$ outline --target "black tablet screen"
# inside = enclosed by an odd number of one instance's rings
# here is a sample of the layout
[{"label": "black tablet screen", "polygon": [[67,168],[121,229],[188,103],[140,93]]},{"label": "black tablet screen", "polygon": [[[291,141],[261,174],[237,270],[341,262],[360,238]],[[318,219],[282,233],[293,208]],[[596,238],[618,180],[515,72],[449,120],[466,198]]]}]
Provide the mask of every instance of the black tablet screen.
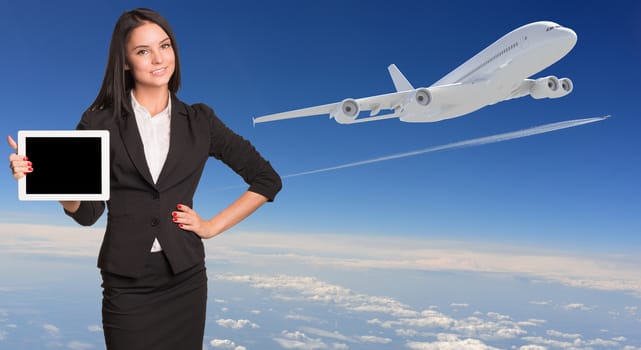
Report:
[{"label": "black tablet screen", "polygon": [[26,157],[32,162],[34,171],[26,176],[26,194],[101,194],[101,139],[97,137],[26,137]]}]

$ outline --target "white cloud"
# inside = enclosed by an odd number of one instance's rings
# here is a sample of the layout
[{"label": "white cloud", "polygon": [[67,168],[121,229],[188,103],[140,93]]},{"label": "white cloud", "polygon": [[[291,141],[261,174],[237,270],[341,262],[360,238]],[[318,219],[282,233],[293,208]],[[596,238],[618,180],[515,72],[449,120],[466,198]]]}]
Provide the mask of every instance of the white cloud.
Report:
[{"label": "white cloud", "polygon": [[528,303],[535,305],[548,305],[552,302],[548,301],[531,301]]},{"label": "white cloud", "polygon": [[381,325],[383,328],[404,327],[435,328],[440,328],[445,329],[449,328],[456,323],[456,320],[437,311],[433,310],[425,310],[421,312],[419,316],[411,318],[400,318],[396,320],[382,322]]},{"label": "white cloud", "polygon": [[571,303],[563,306],[563,309],[568,310],[574,310],[587,311],[591,311],[595,309],[593,307],[589,307],[581,303]]},{"label": "white cloud", "polygon": [[324,349],[328,348],[327,344],[319,339],[314,339],[309,337],[303,333],[298,331],[293,332],[284,331],[281,333],[282,337],[272,339],[282,347],[286,349],[302,349],[309,350],[320,349]]},{"label": "white cloud", "polygon": [[252,329],[261,328],[256,324],[251,322],[251,321],[244,319],[239,320],[227,319],[219,319],[215,321],[219,326],[227,328],[237,329],[241,329],[247,327],[254,328]]},{"label": "white cloud", "polygon": [[572,334],[564,333],[557,331],[553,330],[549,330],[546,332],[548,336],[554,337],[568,339],[576,339],[581,338],[581,335],[579,334]]},{"label": "white cloud", "polygon": [[216,279],[249,284],[255,288],[276,290],[280,293],[273,296],[283,300],[301,300],[331,304],[353,311],[364,312],[383,313],[395,316],[417,316],[417,312],[412,310],[406,305],[401,303],[394,298],[370,296],[355,292],[347,288],[327,283],[312,277],[307,277],[280,275],[273,276],[261,275],[240,275],[223,274],[211,276]]},{"label": "white cloud", "polygon": [[45,324],[41,327],[52,337],[59,337],[60,335],[60,329],[57,327],[51,324]]},{"label": "white cloud", "polygon": [[347,344],[341,343],[332,343],[332,348],[336,350],[345,350],[349,349],[349,346]]},{"label": "white cloud", "polygon": [[451,303],[450,306],[456,308],[465,308],[469,307],[469,304],[465,303]]},{"label": "white cloud", "polygon": [[500,321],[510,320],[510,317],[506,315],[504,315],[494,312],[488,312],[487,315],[491,318]]},{"label": "white cloud", "polygon": [[527,327],[535,327],[540,326],[546,322],[545,320],[535,319],[529,319],[526,321],[520,321],[516,323],[520,326]]},{"label": "white cloud", "polygon": [[73,350],[84,350],[93,348],[93,345],[88,343],[85,343],[77,341],[72,341],[67,344],[66,347]]},{"label": "white cloud", "polygon": [[539,345],[526,345],[519,347],[518,350],[547,350],[547,347]]},{"label": "white cloud", "polygon": [[486,320],[476,317],[467,317],[467,318],[456,321],[450,329],[467,337],[479,338],[485,340],[508,339],[513,339],[527,334],[527,331],[523,330],[516,322],[503,320],[498,322],[494,321]]},{"label": "white cloud", "polygon": [[409,329],[400,328],[396,329],[394,331],[398,336],[408,338],[412,338],[420,334],[419,332],[413,329]]},{"label": "white cloud", "polygon": [[2,341],[6,340],[8,334],[9,333],[3,330],[0,330],[0,341]]},{"label": "white cloud", "polygon": [[101,332],[103,331],[102,326],[98,325],[90,325],[87,327],[88,331],[93,332]]},{"label": "white cloud", "polygon": [[456,335],[446,334],[439,334],[437,338],[439,340],[432,342],[407,342],[406,347],[413,350],[497,350],[499,349],[487,345],[481,341],[476,339],[459,339]]},{"label": "white cloud", "polygon": [[615,340],[607,340],[598,338],[585,340],[580,337],[577,337],[573,334],[564,334],[553,330],[551,335],[563,338],[568,340],[561,340],[547,339],[539,336],[535,337],[532,336],[528,337],[523,337],[522,340],[536,344],[565,349],[575,349],[579,348],[590,349],[595,346],[599,347],[612,348],[620,347],[620,343]]},{"label": "white cloud", "polygon": [[234,341],[226,339],[214,339],[210,341],[210,345],[215,348],[229,349],[238,350],[247,350],[244,346],[240,346],[235,343]]},{"label": "white cloud", "polygon": [[332,332],[321,329],[310,327],[300,327],[299,329],[303,332],[324,338],[328,338],[342,341],[351,342],[355,342],[355,340],[347,336],[341,334],[337,331]]},{"label": "white cloud", "polygon": [[298,320],[302,321],[309,322],[319,321],[319,319],[315,317],[311,316],[302,315],[294,314],[289,314],[284,317],[287,319]]},{"label": "white cloud", "polygon": [[589,346],[587,347],[595,346],[611,348],[620,346],[619,342],[612,340],[607,340],[598,338],[596,339],[586,340],[581,343],[582,346]]},{"label": "white cloud", "polygon": [[374,336],[362,336],[358,337],[358,338],[361,342],[366,343],[387,344],[393,341],[391,340],[393,339]]}]

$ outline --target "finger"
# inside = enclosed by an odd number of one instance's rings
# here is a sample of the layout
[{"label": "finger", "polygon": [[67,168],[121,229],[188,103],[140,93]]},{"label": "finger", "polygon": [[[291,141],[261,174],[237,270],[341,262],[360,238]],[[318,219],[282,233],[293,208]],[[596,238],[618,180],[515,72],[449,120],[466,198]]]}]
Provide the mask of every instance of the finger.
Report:
[{"label": "finger", "polygon": [[[27,162],[28,160],[29,159],[25,156],[14,153],[11,153],[9,156],[9,161],[12,162]],[[22,165],[22,163],[20,163],[16,165]]]},{"label": "finger", "polygon": [[183,204],[178,204],[176,207],[178,210],[187,213],[192,212],[192,209],[189,207]]},{"label": "finger", "polygon": [[172,214],[172,221],[175,223],[181,223],[184,218],[184,213],[176,211],[173,211]]},{"label": "finger", "polygon": [[28,174],[33,172],[33,168],[29,168],[21,167],[13,171],[12,176],[13,174],[14,179],[18,180],[27,175]]},{"label": "finger", "polygon": [[18,167],[14,167],[13,170],[14,173],[29,173],[33,172],[33,167],[29,166],[22,166]]},{"label": "finger", "polygon": [[10,136],[12,135],[8,135],[7,138],[8,143],[12,149],[13,148],[17,153],[18,149],[18,146],[14,139]]},{"label": "finger", "polygon": [[194,221],[195,217],[192,212],[190,213],[178,211],[173,211],[172,214],[172,221],[177,224],[184,224],[189,223]]}]

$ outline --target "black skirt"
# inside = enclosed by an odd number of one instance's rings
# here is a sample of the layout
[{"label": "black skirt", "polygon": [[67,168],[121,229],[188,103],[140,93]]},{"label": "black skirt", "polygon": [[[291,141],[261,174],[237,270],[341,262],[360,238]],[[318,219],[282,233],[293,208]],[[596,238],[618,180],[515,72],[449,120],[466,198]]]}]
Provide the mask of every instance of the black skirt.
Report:
[{"label": "black skirt", "polygon": [[178,274],[174,275],[163,253],[150,253],[143,275],[139,278],[130,278],[102,271],[103,286],[102,318],[107,350],[168,349],[202,350],[204,333],[207,295],[207,280],[204,262]]}]

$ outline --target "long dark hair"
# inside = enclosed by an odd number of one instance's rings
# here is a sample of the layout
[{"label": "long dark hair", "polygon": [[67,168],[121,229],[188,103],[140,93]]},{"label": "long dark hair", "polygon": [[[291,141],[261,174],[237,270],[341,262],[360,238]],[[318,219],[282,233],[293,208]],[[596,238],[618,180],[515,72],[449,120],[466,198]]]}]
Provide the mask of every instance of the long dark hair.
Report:
[{"label": "long dark hair", "polygon": [[175,70],[168,84],[169,91],[172,95],[176,93],[180,86],[180,67],[177,43],[172,29],[167,21],[158,12],[144,8],[138,8],[122,14],[116,24],[112,35],[104,78],[99,92],[95,100],[87,110],[98,110],[106,108],[113,108],[115,115],[120,116],[123,111],[133,113],[128,92],[134,87],[135,82],[130,71],[125,70],[126,60],[126,45],[132,30],[147,22],[151,22],[160,26],[170,38],[175,57]]}]

